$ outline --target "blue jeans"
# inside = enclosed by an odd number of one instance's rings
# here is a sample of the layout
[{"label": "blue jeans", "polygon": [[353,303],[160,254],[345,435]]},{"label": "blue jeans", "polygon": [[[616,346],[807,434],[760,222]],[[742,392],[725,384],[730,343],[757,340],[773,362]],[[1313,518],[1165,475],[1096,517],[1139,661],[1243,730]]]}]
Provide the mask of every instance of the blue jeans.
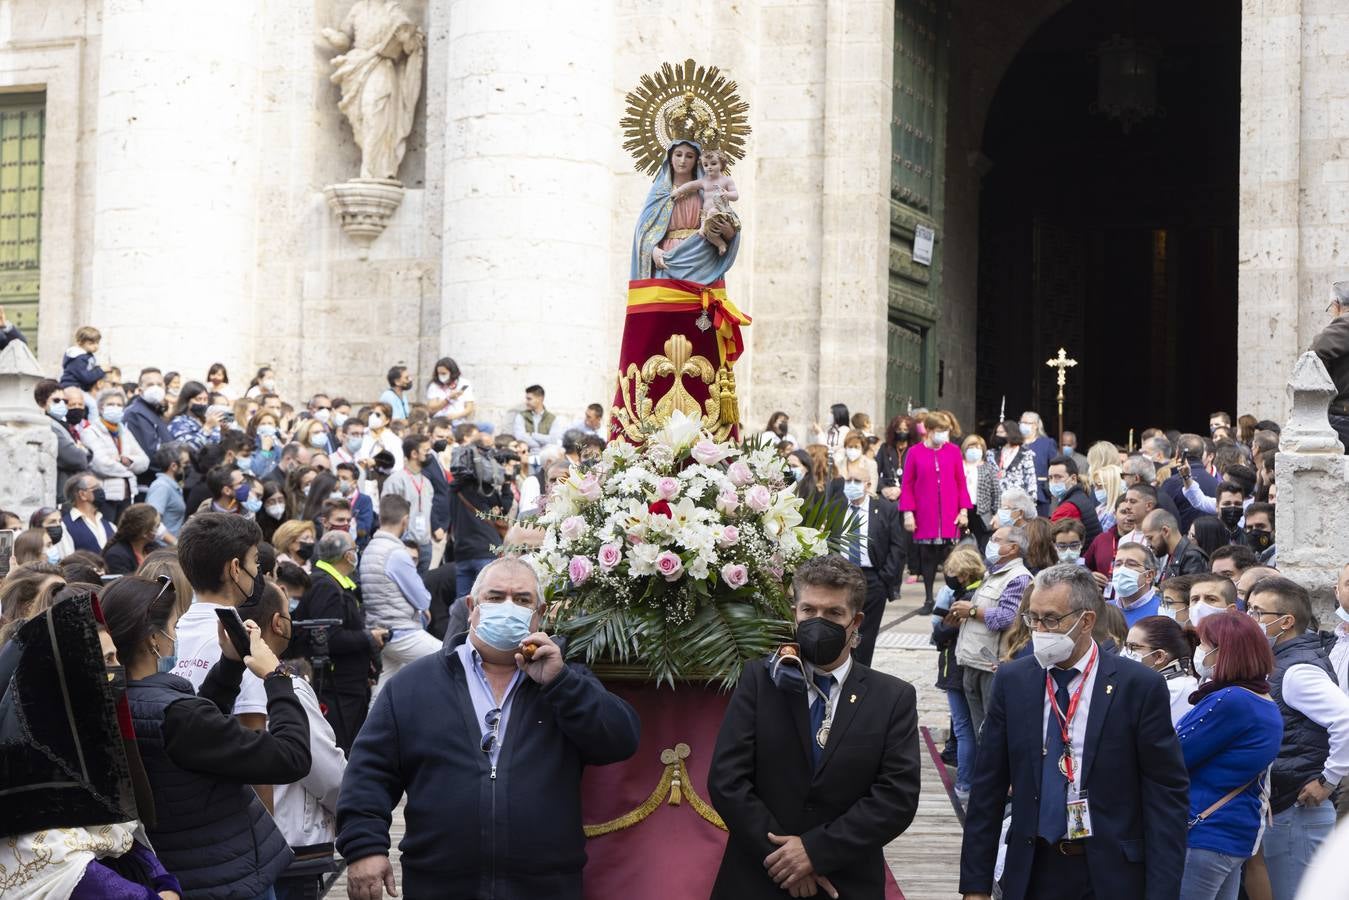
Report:
[{"label": "blue jeans", "polygon": [[1181,886],[1180,900],[1236,900],[1241,879],[1241,869],[1245,861],[1243,857],[1231,856],[1210,850],[1192,847],[1187,849]]},{"label": "blue jeans", "polygon": [[1317,850],[1334,828],[1336,816],[1335,807],[1327,800],[1314,807],[1295,806],[1276,814],[1264,837],[1263,848],[1274,900],[1294,900],[1301,879]]},{"label": "blue jeans", "polygon": [[494,557],[455,561],[456,571],[456,598],[465,596],[470,593],[478,573],[496,558]]},{"label": "blue jeans", "polygon": [[969,706],[963,693],[956,691],[946,691],[953,729],[957,742],[957,769],[955,781],[956,791],[966,792],[970,791],[970,780],[973,774],[977,747],[975,734]]}]

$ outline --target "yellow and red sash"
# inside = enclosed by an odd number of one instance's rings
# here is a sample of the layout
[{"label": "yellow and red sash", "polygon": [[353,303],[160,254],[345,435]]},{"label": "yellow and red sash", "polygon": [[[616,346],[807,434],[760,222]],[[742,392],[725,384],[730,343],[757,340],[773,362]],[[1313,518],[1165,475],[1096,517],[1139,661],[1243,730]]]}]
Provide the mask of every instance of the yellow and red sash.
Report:
[{"label": "yellow and red sash", "polygon": [[630,281],[627,305],[628,315],[658,312],[706,312],[716,330],[720,364],[734,363],[743,351],[744,345],[741,327],[751,325],[752,319],[737,308],[726,296],[724,280],[718,280],[706,286],[695,282],[668,279],[643,279]]}]

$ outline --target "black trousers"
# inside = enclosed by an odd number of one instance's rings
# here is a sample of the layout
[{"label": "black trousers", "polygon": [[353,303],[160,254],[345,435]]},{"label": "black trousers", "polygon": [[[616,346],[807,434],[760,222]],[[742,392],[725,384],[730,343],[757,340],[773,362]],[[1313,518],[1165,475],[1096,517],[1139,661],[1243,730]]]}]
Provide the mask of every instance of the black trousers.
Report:
[{"label": "black trousers", "polygon": [[1029,900],[1094,900],[1095,895],[1093,890],[1086,856],[1064,856],[1051,846],[1037,842],[1030,879],[1025,896]]},{"label": "black trousers", "polygon": [[934,585],[937,569],[943,564],[954,545],[952,541],[945,541],[938,543],[921,543],[915,542],[914,546],[918,553],[920,575],[923,579],[925,592],[925,605],[929,606],[933,604]]},{"label": "black trousers", "polygon": [[325,709],[325,717],[334,730],[335,742],[348,757],[354,741],[367,716],[371,695],[367,681],[363,686],[340,684],[326,684],[319,698]]},{"label": "black trousers", "polygon": [[863,570],[867,581],[866,599],[863,608],[864,619],[859,631],[860,641],[852,653],[853,658],[865,665],[870,666],[878,637],[880,625],[890,595],[875,569],[868,568]]}]

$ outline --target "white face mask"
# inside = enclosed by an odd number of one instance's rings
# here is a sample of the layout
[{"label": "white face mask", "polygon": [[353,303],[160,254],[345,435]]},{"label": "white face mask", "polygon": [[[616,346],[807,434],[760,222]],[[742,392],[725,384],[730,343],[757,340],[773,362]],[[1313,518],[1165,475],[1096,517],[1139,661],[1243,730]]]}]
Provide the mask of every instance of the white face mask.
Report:
[{"label": "white face mask", "polygon": [[161,386],[153,385],[142,389],[142,398],[148,403],[152,405],[158,405],[164,402],[165,398],[165,389]]},{"label": "white face mask", "polygon": [[982,455],[978,447],[973,446],[966,449],[964,455],[967,462],[972,463],[977,463],[981,461]]},{"label": "white face mask", "polygon": [[1082,623],[1083,613],[1077,612],[1078,620],[1067,633],[1033,631],[1031,636],[1036,660],[1046,669],[1070,658],[1077,640],[1074,634]]},{"label": "white face mask", "polygon": [[1214,677],[1214,665],[1212,659],[1213,655],[1217,652],[1217,648],[1212,648],[1206,652],[1201,649],[1197,651],[1194,660],[1195,669],[1202,680],[1212,680]]},{"label": "white face mask", "polygon": [[370,415],[368,421],[369,427],[376,429],[381,428],[384,424],[384,420],[381,414],[376,413]]},{"label": "white face mask", "polygon": [[451,379],[449,373],[440,374],[436,377],[441,384],[449,384]]},{"label": "white face mask", "polygon": [[1189,616],[1189,624],[1193,627],[1197,627],[1200,622],[1212,615],[1224,613],[1225,609],[1220,608],[1204,602],[1198,602],[1190,605]]},{"label": "white face mask", "polygon": [[932,434],[933,442],[935,446],[942,446],[949,442],[950,432],[944,430],[942,431],[934,431]]},{"label": "white face mask", "polygon": [[861,448],[851,447],[845,450],[845,456],[850,461],[856,461],[861,458],[862,453]]},{"label": "white face mask", "polygon": [[285,513],[285,506],[283,502],[279,504],[270,504],[266,506],[266,511],[269,516],[276,519],[281,519]]},{"label": "white face mask", "polygon": [[1335,610],[1337,616],[1342,622],[1349,623],[1349,611],[1346,611],[1343,607],[1337,606]]}]

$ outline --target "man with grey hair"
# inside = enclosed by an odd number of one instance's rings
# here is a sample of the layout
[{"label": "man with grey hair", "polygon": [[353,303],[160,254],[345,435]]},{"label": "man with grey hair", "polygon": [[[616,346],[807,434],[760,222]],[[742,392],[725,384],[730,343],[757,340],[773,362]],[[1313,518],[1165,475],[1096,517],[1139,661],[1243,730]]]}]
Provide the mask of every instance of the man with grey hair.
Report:
[{"label": "man with grey hair", "polygon": [[1171,718],[1168,687],[1160,673],[1100,649],[1091,636],[1103,604],[1090,574],[1078,565],[1058,564],[1039,573],[1023,620],[1032,633],[1034,655],[1000,665],[980,740],[980,750],[965,822],[959,889],[965,900],[989,900],[1009,790],[1013,801],[1001,886],[1004,899],[1094,897],[1104,900],[1173,900],[1180,894],[1189,808],[1187,770]]},{"label": "man with grey hair", "polygon": [[1019,527],[1024,525],[1026,521],[1037,517],[1037,507],[1033,498],[1026,492],[1018,488],[1011,488],[1002,492],[999,499],[999,509],[995,526],[1002,526],[1007,527],[1014,526]]},{"label": "man with grey hair", "polygon": [[971,599],[954,602],[945,620],[947,625],[960,628],[955,650],[957,662],[963,667],[963,684],[975,734],[979,733],[991,694],[995,672],[1000,662],[999,653],[1002,634],[1013,625],[1023,596],[1032,578],[1023,562],[1029,546],[1029,536],[1023,528],[1002,526],[994,532],[985,548],[985,558],[989,566],[988,573]]},{"label": "man with grey hair", "polygon": [[1331,321],[1314,338],[1310,348],[1320,358],[1335,385],[1336,393],[1328,406],[1329,422],[1349,452],[1349,314],[1349,280],[1335,282],[1332,286],[1330,299],[1325,310],[1331,317]]},{"label": "man with grey hair", "polygon": [[479,570],[470,594],[470,629],[450,649],[413,661],[380,692],[350,756],[338,802],[336,846],[348,862],[348,896],[354,900],[376,900],[398,888],[389,858],[391,814],[405,794],[407,833],[417,838],[401,845],[402,888],[407,897],[517,897],[580,898],[586,847],[580,808],[580,784],[584,766],[620,762],[637,752],[640,719],[629,704],[612,694],[583,666],[565,661],[560,647],[542,630],[545,608],[535,569],[519,559],[498,558]]},{"label": "man with grey hair", "polygon": [[385,628],[367,628],[364,611],[356,595],[357,585],[351,576],[357,570],[357,547],[347,531],[329,531],[318,540],[314,549],[314,563],[310,586],[293,613],[293,620],[331,619],[340,620],[341,624],[327,628],[327,662],[316,652],[312,635],[297,641],[298,649],[314,663],[317,694],[326,710],[325,716],[334,729],[337,745],[349,754],[356,736],[365,720],[370,700],[369,668],[372,658],[382,647],[389,634]]}]

